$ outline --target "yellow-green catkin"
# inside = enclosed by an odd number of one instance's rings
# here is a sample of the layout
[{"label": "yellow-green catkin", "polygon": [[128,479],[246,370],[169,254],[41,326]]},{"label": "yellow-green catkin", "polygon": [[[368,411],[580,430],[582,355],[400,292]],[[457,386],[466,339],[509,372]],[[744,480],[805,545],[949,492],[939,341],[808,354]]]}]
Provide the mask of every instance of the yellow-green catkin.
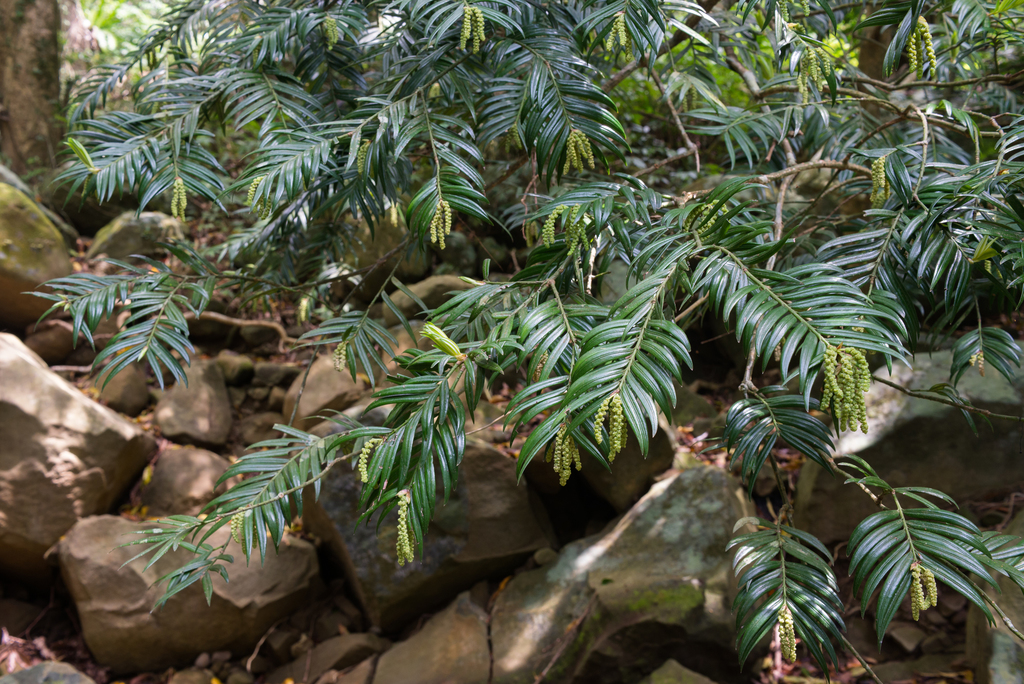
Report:
[{"label": "yellow-green catkin", "polygon": [[617,48],[628,54],[632,52],[632,42],[631,35],[626,24],[624,13],[620,12],[616,16],[608,33],[605,39],[605,48],[608,52],[612,52]]},{"label": "yellow-green catkin", "polygon": [[912,579],[910,591],[912,614],[913,620],[918,621],[920,617],[920,613],[930,607],[930,604],[926,598],[922,583],[922,568],[916,562],[911,569]]},{"label": "yellow-green catkin", "polygon": [[300,299],[296,312],[296,319],[299,324],[306,323],[309,319],[309,314],[312,300],[311,297],[305,296]]},{"label": "yellow-green catkin", "polygon": [[348,342],[340,342],[335,348],[333,355],[333,362],[334,368],[338,373],[343,372],[347,365],[347,350]]},{"label": "yellow-green catkin", "polygon": [[573,465],[578,472],[582,467],[579,451],[574,439],[568,433],[568,423],[563,423],[560,428],[555,438],[552,456],[554,472],[559,475],[559,482],[562,487],[568,482]]},{"label": "yellow-green catkin", "polygon": [[411,495],[408,490],[402,490],[398,495],[398,514],[399,518],[397,532],[397,560],[399,566],[404,566],[407,562],[411,563],[414,559],[414,549],[410,534],[408,522],[408,510],[411,503]]},{"label": "yellow-green catkin", "polygon": [[885,168],[887,155],[878,158],[873,161],[871,167],[872,185],[871,202],[872,208],[877,209],[883,207],[890,195],[890,186],[885,172]]},{"label": "yellow-green catkin", "polygon": [[549,357],[548,352],[544,352],[538,360],[532,379],[533,382],[538,382],[542,374]]},{"label": "yellow-green catkin", "polygon": [[442,199],[436,205],[435,212],[430,224],[431,243],[438,243],[439,248],[445,249],[445,236],[449,235],[451,231],[452,217],[452,212],[448,202]]},{"label": "yellow-green catkin", "polygon": [[715,202],[706,202],[701,207],[690,212],[684,222],[683,229],[687,231],[696,229],[697,235],[703,237],[713,226],[718,217],[723,216],[729,211],[728,205],[723,203],[720,209],[711,217],[712,210],[715,205]]},{"label": "yellow-green catkin", "polygon": [[979,351],[970,357],[970,362],[972,366],[977,366],[979,373],[983,378],[985,375],[985,364],[984,355],[983,351]]},{"label": "yellow-green catkin", "polygon": [[832,406],[836,416],[838,430],[857,430],[859,425],[862,432],[868,433],[868,426],[864,394],[870,389],[871,373],[863,351],[851,347],[838,348],[828,344],[823,361],[824,381],[824,389],[821,401],[821,408],[826,411]]},{"label": "yellow-green catkin", "polygon": [[[936,74],[937,60],[930,28],[924,17],[920,16],[918,18],[916,29],[908,42],[908,55],[910,51],[910,46],[913,46],[915,53],[923,52],[923,54],[917,54],[916,60],[917,64],[910,67],[916,71],[917,77],[921,78],[924,58],[926,55],[930,73],[933,79]],[[916,41],[920,41],[920,50],[914,45]]]},{"label": "yellow-green catkin", "polygon": [[778,622],[780,646],[782,654],[789,663],[796,662],[796,637],[793,617],[788,605],[783,604],[778,613],[777,622]]},{"label": "yellow-green catkin", "polygon": [[790,23],[790,14],[788,6],[788,0],[779,0],[777,6],[781,16],[786,23]]},{"label": "yellow-green catkin", "polygon": [[801,8],[805,15],[809,15],[811,13],[811,9],[809,4],[809,0],[800,0]]},{"label": "yellow-green catkin", "polygon": [[550,246],[554,243],[555,237],[555,226],[558,219],[567,208],[567,205],[558,205],[548,216],[543,225],[541,232],[542,243],[546,246]]},{"label": "yellow-green catkin", "polygon": [[585,243],[587,239],[585,229],[585,224],[582,216],[580,215],[581,209],[581,205],[574,205],[571,210],[565,230],[567,248],[570,252],[574,251],[578,245]]},{"label": "yellow-green catkin", "polygon": [[363,175],[366,168],[366,161],[370,144],[370,140],[364,140],[358,149],[356,157],[356,161],[357,173],[361,176]]},{"label": "yellow-green catkin", "polygon": [[178,175],[174,181],[172,187],[171,216],[185,221],[185,210],[187,203],[187,193],[183,179]]},{"label": "yellow-green catkin", "polygon": [[375,449],[383,440],[380,438],[373,438],[364,443],[359,456],[357,466],[361,482],[366,484],[369,480],[368,465],[369,459]]},{"label": "yellow-green catkin", "polygon": [[609,463],[613,462],[617,454],[625,447],[628,435],[621,398],[619,394],[615,393],[606,398],[599,407],[594,417],[595,424],[594,429],[595,439],[598,444],[603,444],[601,429],[605,417],[609,416]]},{"label": "yellow-green catkin", "polygon": [[937,584],[933,572],[926,568],[922,568],[922,581],[924,586],[926,603],[928,607],[936,607],[938,598],[937,589]]},{"label": "yellow-green catkin", "polygon": [[340,39],[339,31],[336,20],[332,17],[328,16],[324,20],[323,24],[324,32],[328,45],[333,47]]},{"label": "yellow-green catkin", "polygon": [[584,161],[591,169],[595,168],[594,156],[590,141],[584,133],[574,128],[570,133],[567,141],[566,150],[566,160],[563,169],[563,174],[568,173],[570,169],[574,168],[582,172],[584,167]]},{"label": "yellow-green catkin", "polygon": [[468,43],[472,38],[472,53],[478,53],[482,42],[486,40],[484,29],[484,18],[481,9],[466,4],[464,8],[463,24],[460,36],[460,49],[465,50]]},{"label": "yellow-green catkin", "polygon": [[503,143],[506,154],[510,154],[523,149],[522,141],[520,135],[517,123],[514,123],[504,137]]},{"label": "yellow-green catkin", "polygon": [[269,200],[265,197],[261,197],[254,205],[254,200],[259,187],[265,176],[260,176],[253,179],[248,189],[247,198],[246,202],[257,215],[259,218],[264,219],[269,216],[271,207]]},{"label": "yellow-green catkin", "polygon": [[824,86],[825,81],[822,66],[828,64],[828,55],[824,50],[811,46],[806,46],[801,57],[798,67],[797,87],[803,104],[808,104],[810,100],[810,84],[814,84],[819,90]]},{"label": "yellow-green catkin", "polygon": [[244,518],[245,514],[242,512],[238,512],[231,517],[230,522],[230,529],[232,538],[239,544],[243,544],[244,538],[244,532],[243,528],[244,524]]}]

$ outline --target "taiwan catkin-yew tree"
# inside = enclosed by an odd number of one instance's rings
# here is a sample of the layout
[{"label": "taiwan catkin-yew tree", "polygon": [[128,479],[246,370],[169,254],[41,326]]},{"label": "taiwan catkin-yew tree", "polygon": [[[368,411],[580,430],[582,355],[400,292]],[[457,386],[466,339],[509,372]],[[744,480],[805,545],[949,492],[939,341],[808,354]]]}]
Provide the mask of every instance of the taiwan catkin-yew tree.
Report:
[{"label": "taiwan catkin-yew tree", "polygon": [[[393,371],[371,404],[391,409],[381,428],[344,422],[342,432],[322,439],[290,426],[234,463],[223,478],[243,477],[199,516],[164,519],[138,543],[154,559],[179,546],[194,552],[195,561],[165,577],[165,599],[198,581],[208,594],[229,557],[210,542],[212,531],[227,525],[248,556],[264,558],[329,468],[348,468],[360,481],[365,520],[399,519],[397,563],[416,559],[438,504],[457,486],[468,421],[495,378],[519,377],[504,419],[510,430],[528,435],[518,455],[519,474],[535,459],[548,460],[563,484],[580,468],[607,468],[630,436],[645,452],[694,357],[687,331],[716,320],[743,348],[742,399],[731,406],[720,442],[751,495],[761,468],[778,475],[777,448],[786,445],[873,498],[880,506],[855,529],[846,547],[856,597],[874,610],[879,640],[908,595],[916,617],[946,591],[962,594],[993,622],[1004,614],[984,589],[1003,575],[1024,588],[1024,543],[980,530],[928,482],[893,488],[862,459],[835,456],[841,431],[866,430],[865,391],[919,351],[952,344],[948,384],[899,390],[961,408],[970,431],[979,412],[956,389],[965,373],[1013,374],[1022,350],[994,321],[1020,307],[1024,293],[1024,120],[1021,99],[1024,8],[1019,0],[840,2],[757,0],[580,0],[194,1],[177,4],[124,63],[95,70],[73,97],[63,183],[104,200],[131,192],[143,207],[170,196],[172,213],[186,219],[199,201],[218,212],[244,205],[252,220],[216,248],[170,243],[171,263],[139,258],[52,282],[47,296],[86,334],[114,311],[127,311],[126,323],[96,359],[109,376],[140,360],[182,382],[191,350],[187,324],[223,291],[242,301],[286,305],[316,325],[297,342],[334,358],[338,372],[375,378],[386,365]],[[849,645],[831,551],[797,526],[790,501],[763,517],[742,519],[735,540],[737,647],[742,661],[776,628],[786,658],[803,649],[827,672]],[[400,250],[440,249],[453,232],[486,225],[533,249],[509,277],[494,277],[486,263],[464,290],[422,316],[432,348],[388,356],[397,342],[366,305],[332,295],[332,284],[385,283],[361,301],[386,307],[408,326],[388,292],[410,293],[388,260],[349,269],[353,216],[373,226],[398,218],[408,229]],[[217,161],[217,140],[242,130],[258,140],[257,148],[229,172]],[[601,299],[601,282],[616,264],[627,273],[625,293],[615,302]],[[639,154],[652,132],[674,144]],[[713,175],[709,189],[694,189],[684,180]],[[809,175],[817,179],[814,194],[795,192]]]}]

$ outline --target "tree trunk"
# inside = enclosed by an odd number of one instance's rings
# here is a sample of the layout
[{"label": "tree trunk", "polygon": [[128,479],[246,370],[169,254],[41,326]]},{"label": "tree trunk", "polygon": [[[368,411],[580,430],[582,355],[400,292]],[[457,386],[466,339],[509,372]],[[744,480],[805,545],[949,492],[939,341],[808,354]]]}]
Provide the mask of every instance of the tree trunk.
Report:
[{"label": "tree trunk", "polygon": [[61,134],[58,120],[60,89],[60,38],[61,20],[59,0],[0,0],[0,151],[17,174],[53,167]]}]

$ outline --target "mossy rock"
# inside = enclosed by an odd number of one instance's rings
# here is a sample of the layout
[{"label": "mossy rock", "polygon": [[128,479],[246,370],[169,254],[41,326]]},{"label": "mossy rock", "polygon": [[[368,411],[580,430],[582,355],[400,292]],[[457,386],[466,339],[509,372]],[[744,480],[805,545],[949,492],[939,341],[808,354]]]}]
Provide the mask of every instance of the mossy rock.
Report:
[{"label": "mossy rock", "polygon": [[86,256],[92,259],[102,254],[110,258],[123,259],[133,255],[141,255],[151,257],[160,257],[166,253],[157,243],[185,239],[185,226],[175,218],[159,212],[144,212],[138,215],[130,211],[123,213],[100,230]]},{"label": "mossy rock", "polygon": [[49,307],[51,302],[27,293],[38,288],[43,282],[71,274],[72,268],[62,235],[31,198],[11,185],[0,183],[0,290],[6,294],[0,302],[0,325],[23,327],[35,322]]}]

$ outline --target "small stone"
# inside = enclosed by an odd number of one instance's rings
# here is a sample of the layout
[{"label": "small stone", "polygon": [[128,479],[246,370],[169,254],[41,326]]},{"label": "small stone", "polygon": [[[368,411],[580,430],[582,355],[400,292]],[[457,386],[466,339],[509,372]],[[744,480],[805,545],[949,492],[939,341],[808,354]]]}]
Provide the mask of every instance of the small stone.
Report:
[{"label": "small stone", "polygon": [[230,386],[241,386],[246,384],[254,377],[254,365],[252,360],[248,357],[229,350],[223,350],[217,355],[216,362],[222,371],[226,383]]},{"label": "small stone", "polygon": [[169,679],[168,684],[211,684],[213,677],[213,673],[207,669],[187,669],[174,673]]},{"label": "small stone", "polygon": [[249,669],[253,675],[258,676],[271,670],[271,664],[268,659],[261,655],[258,655],[253,657],[249,663]]},{"label": "small stone", "polygon": [[673,659],[669,659],[660,667],[639,683],[642,684],[715,684],[715,682],[705,676],[684,667]]},{"label": "small stone", "polygon": [[65,321],[45,321],[37,326],[30,326],[24,341],[25,345],[43,359],[48,364],[53,365],[62,363],[75,349],[71,326]]},{"label": "small stone", "polygon": [[962,595],[954,591],[939,591],[937,608],[944,617],[949,618],[966,607],[967,603],[967,599]]},{"label": "small stone", "polygon": [[211,654],[211,659],[213,663],[224,663],[230,661],[232,656],[230,651],[224,650],[222,651],[216,651]]},{"label": "small stone", "polygon": [[230,402],[233,408],[237,409],[243,404],[247,396],[247,392],[244,388],[236,387],[228,387],[227,389]]},{"label": "small stone", "polygon": [[198,655],[194,663],[194,667],[200,669],[205,669],[209,667],[212,661],[210,654],[207,651]]},{"label": "small stone", "polygon": [[[271,684],[280,684],[289,678],[297,682],[313,682],[327,671],[335,669],[340,670],[353,666],[376,654],[387,650],[390,646],[390,641],[372,634],[364,633],[338,636],[326,640],[315,647],[307,658],[297,657],[296,661],[274,671],[266,679]],[[308,670],[308,677],[303,676]]]},{"label": "small stone", "polygon": [[282,434],[273,428],[275,424],[281,424],[287,422],[282,414],[273,412],[264,412],[251,415],[239,422],[239,433],[243,445],[247,447],[262,441],[279,438]]},{"label": "small stone", "polygon": [[255,371],[254,384],[258,386],[268,387],[283,386],[288,386],[302,373],[303,369],[299,365],[268,362],[257,362],[255,365]]},{"label": "small stone", "polygon": [[887,631],[887,635],[897,642],[906,653],[913,653],[928,635],[925,631],[913,624],[909,623],[901,623],[893,622]]},{"label": "small stone", "polygon": [[214,496],[218,480],[229,467],[228,461],[214,453],[200,449],[188,448],[169,448],[162,453],[155,464],[151,481],[141,489],[142,504],[148,508],[148,514],[153,516],[184,515],[197,515]]},{"label": "small stone", "polygon": [[271,391],[267,403],[268,410],[273,411],[283,411],[287,394],[287,392],[284,388],[278,387],[271,388]]},{"label": "small stone", "polygon": [[19,637],[42,612],[42,608],[26,602],[10,598],[0,599],[0,627],[6,630],[13,637]]},{"label": "small stone", "polygon": [[314,624],[313,631],[314,640],[321,642],[333,637],[346,634],[350,631],[347,626],[348,618],[342,613],[336,610],[332,610],[320,615]]},{"label": "small stone", "polygon": [[314,645],[312,639],[306,634],[301,634],[299,638],[291,647],[290,652],[293,659],[297,659],[303,656],[311,650]]},{"label": "small stone", "polygon": [[253,675],[245,671],[246,670],[232,669],[226,679],[224,684],[253,684],[255,678]]},{"label": "small stone", "polygon": [[920,644],[921,651],[925,654],[932,654],[946,652],[953,643],[948,634],[940,631],[927,636]]},{"label": "small stone", "polygon": [[270,396],[271,388],[259,386],[251,386],[245,391],[248,397],[258,402],[264,401]]},{"label": "small stone", "polygon": [[291,647],[298,642],[300,635],[298,631],[288,626],[282,626],[273,629],[266,639],[264,645],[278,663],[285,663],[291,660]]},{"label": "small stone", "polygon": [[186,232],[184,224],[176,219],[159,212],[143,212],[137,216],[133,210],[122,214],[98,231],[86,256],[91,259],[103,254],[110,258],[123,259],[136,255],[158,258],[167,253],[158,243],[184,239]]},{"label": "small stone", "polygon": [[149,404],[150,399],[148,385],[142,371],[134,363],[108,379],[106,374],[96,380],[96,386],[100,391],[99,399],[114,410],[131,417],[138,416]]},{"label": "small stone", "polygon": [[548,547],[546,548],[539,549],[534,553],[533,558],[534,562],[539,566],[545,566],[558,560],[558,553]]},{"label": "small stone", "polygon": [[240,335],[248,346],[255,349],[278,341],[279,335],[275,329],[265,326],[246,325],[240,328]]},{"label": "small stone", "polygon": [[297,404],[295,426],[306,429],[321,421],[317,416],[327,416],[332,411],[342,411],[358,403],[370,386],[362,380],[353,381],[350,373],[338,373],[334,368],[334,363],[330,354],[322,354],[314,363],[303,383],[303,374],[296,377],[288,390],[281,412],[288,420]]},{"label": "small stone", "polygon": [[187,384],[179,383],[167,391],[156,408],[155,418],[164,436],[173,441],[205,447],[219,447],[224,445],[230,432],[232,420],[231,404],[222,373],[218,365],[211,361],[193,360],[191,367],[186,368]]}]

